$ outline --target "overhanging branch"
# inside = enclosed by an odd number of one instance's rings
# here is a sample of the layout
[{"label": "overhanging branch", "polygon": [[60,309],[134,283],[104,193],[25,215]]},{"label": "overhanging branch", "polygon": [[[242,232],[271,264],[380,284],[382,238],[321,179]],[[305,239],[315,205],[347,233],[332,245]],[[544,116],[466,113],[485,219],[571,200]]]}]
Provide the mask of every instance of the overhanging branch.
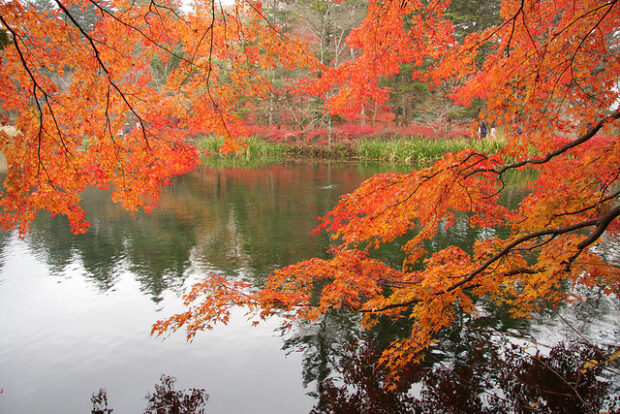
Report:
[{"label": "overhanging branch", "polygon": [[468,177],[477,173],[481,173],[488,172],[500,175],[510,169],[515,169],[530,164],[532,165],[543,164],[575,147],[580,145],[586,142],[595,136],[601,128],[611,120],[620,119],[620,108],[619,108],[610,115],[600,120],[590,128],[588,130],[585,134],[576,139],[553,151],[548,153],[543,158],[528,158],[518,162],[505,165],[498,169],[478,169],[470,172],[463,177]]},{"label": "overhanging branch", "polygon": [[[591,233],[589,237],[577,245],[578,251],[569,261],[568,266],[579,256],[584,249],[592,244],[601,237],[607,228],[620,214],[620,205],[612,208],[599,218],[586,221],[569,226],[559,228],[543,230],[538,232],[528,234],[521,237],[511,243],[486,261],[476,269],[469,273],[461,277],[463,278],[443,291],[433,296],[434,297],[453,291],[467,284],[493,264],[507,255],[521,244],[531,240],[546,236],[556,237],[565,234],[586,228],[596,226],[595,230]],[[366,313],[373,312],[381,312],[392,309],[406,307],[422,301],[416,298],[405,302],[390,304],[378,309],[361,310]],[[513,275],[522,273],[527,274],[532,274],[537,272],[532,269],[516,269],[504,274],[506,275]]]}]

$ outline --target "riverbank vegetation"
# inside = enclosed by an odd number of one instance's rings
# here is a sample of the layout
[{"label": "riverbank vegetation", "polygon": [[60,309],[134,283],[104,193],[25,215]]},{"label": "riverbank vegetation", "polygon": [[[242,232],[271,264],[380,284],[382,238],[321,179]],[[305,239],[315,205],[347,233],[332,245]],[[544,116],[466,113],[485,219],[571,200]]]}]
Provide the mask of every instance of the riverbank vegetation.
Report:
[{"label": "riverbank vegetation", "polygon": [[252,137],[244,140],[244,144],[238,151],[230,152],[222,152],[221,150],[226,140],[222,137],[211,135],[195,139],[196,146],[200,153],[202,162],[208,166],[218,168],[251,167],[256,167],[284,161],[288,156],[288,151],[286,147],[278,143],[270,142]]},{"label": "riverbank vegetation", "polygon": [[367,160],[408,161],[423,162],[434,161],[438,160],[448,153],[456,153],[469,148],[477,151],[491,154],[495,154],[505,146],[506,141],[500,138],[488,138],[484,139],[476,138],[460,138],[437,140],[431,140],[423,138],[419,138],[409,139],[402,138],[390,140],[365,140],[360,142],[357,147],[360,159]]},{"label": "riverbank vegetation", "polygon": [[196,146],[201,152],[203,162],[210,166],[258,165],[300,158],[342,160],[405,162],[425,163],[435,161],[446,154],[458,152],[468,148],[485,153],[494,154],[501,150],[506,144],[506,140],[498,137],[492,138],[470,138],[430,139],[421,137],[405,138],[364,139],[357,142],[333,143],[330,148],[323,143],[294,143],[290,144],[270,141],[254,137],[245,140],[245,146],[242,150],[223,154],[220,150],[225,140],[221,137],[210,136],[196,139]]}]

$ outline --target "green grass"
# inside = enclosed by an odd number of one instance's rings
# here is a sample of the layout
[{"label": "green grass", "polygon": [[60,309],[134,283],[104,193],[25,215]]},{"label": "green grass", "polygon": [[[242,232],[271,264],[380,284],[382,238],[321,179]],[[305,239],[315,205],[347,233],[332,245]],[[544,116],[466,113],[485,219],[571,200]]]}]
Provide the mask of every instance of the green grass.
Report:
[{"label": "green grass", "polygon": [[370,140],[360,141],[356,147],[340,148],[333,147],[331,151],[323,148],[306,147],[288,147],[283,144],[268,141],[253,137],[246,139],[247,148],[239,153],[221,154],[220,148],[224,143],[224,138],[212,135],[197,139],[196,144],[197,148],[212,155],[202,157],[206,166],[227,168],[234,167],[258,167],[284,161],[292,156],[306,158],[358,158],[363,161],[374,160],[397,162],[430,162],[440,159],[444,153],[456,152],[468,148],[487,153],[495,153],[503,147],[506,142],[503,138],[487,139],[473,139],[461,138],[432,140],[424,138],[401,138],[389,140]]},{"label": "green grass", "polygon": [[401,138],[393,140],[385,141],[369,140],[361,141],[358,146],[359,155],[362,160],[373,160],[404,161],[408,162],[415,161],[433,161],[441,158],[443,154],[460,151],[467,148],[471,148],[477,151],[488,153],[494,153],[498,151],[505,145],[505,141],[499,138],[493,139],[470,139],[462,138],[438,140],[431,140],[423,138],[414,138],[410,139]]},{"label": "green grass", "polygon": [[251,167],[270,164],[278,161],[282,159],[287,155],[288,151],[284,146],[278,143],[270,142],[251,137],[246,139],[247,148],[239,153],[228,153],[224,155],[220,152],[220,148],[224,143],[224,138],[217,136],[210,135],[197,140],[196,145],[198,149],[210,153],[210,155],[202,157],[204,163],[209,166],[218,167],[229,167],[246,166]]}]

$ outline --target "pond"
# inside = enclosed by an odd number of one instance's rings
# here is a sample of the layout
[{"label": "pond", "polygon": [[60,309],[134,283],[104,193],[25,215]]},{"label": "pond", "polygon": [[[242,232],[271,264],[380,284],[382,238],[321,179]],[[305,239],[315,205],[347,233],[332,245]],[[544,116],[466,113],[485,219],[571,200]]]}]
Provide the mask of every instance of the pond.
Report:
[{"label": "pond", "polygon": [[[369,175],[403,166],[319,163],[315,164],[285,164],[255,169],[201,170],[181,178],[163,192],[160,208],[153,214],[130,215],[109,201],[108,193],[96,191],[85,191],[83,205],[92,224],[87,235],[71,235],[66,219],[41,213],[23,241],[14,231],[0,234],[0,413],[87,413],[106,402],[91,402],[91,395],[100,393],[114,413],[140,413],[173,388],[190,404],[205,408],[207,413],[277,413],[356,412],[356,407],[377,407],[373,412],[406,412],[428,408],[433,413],[433,398],[444,398],[453,391],[440,384],[456,384],[453,376],[466,377],[460,390],[465,400],[453,402],[463,412],[494,407],[498,395],[507,400],[506,390],[488,394],[488,389],[502,387],[491,372],[510,372],[524,367],[523,352],[538,341],[547,351],[540,363],[553,363],[554,355],[569,364],[571,355],[552,346],[560,340],[587,340],[612,347],[620,342],[619,303],[594,290],[587,291],[587,301],[537,315],[531,320],[511,321],[503,311],[481,301],[479,318],[469,328],[446,331],[423,365],[413,368],[402,390],[389,394],[381,389],[374,367],[380,346],[405,331],[407,326],[387,321],[372,332],[361,332],[355,316],[340,312],[329,315],[318,324],[298,327],[283,333],[277,318],[252,328],[242,312],[234,312],[230,323],[199,335],[189,344],[181,332],[164,340],[149,336],[152,323],[182,310],[180,297],[189,285],[212,272],[259,286],[274,269],[312,257],[324,256],[329,240],[325,234],[310,235],[319,217],[336,204],[339,195],[351,192]],[[450,242],[466,248],[475,240],[502,229],[469,229],[461,219],[451,231],[440,234],[430,247],[438,248]],[[618,395],[617,365],[610,363],[610,370],[591,378],[586,391],[603,395],[607,409]],[[504,203],[514,206],[525,193],[518,180],[504,195]],[[608,261],[620,264],[619,243],[609,242],[603,247]],[[398,246],[380,252],[387,261],[399,262]],[[526,372],[540,381],[561,383],[531,368]],[[467,403],[467,395],[490,394]],[[508,354],[502,345],[510,344],[514,354]]]}]

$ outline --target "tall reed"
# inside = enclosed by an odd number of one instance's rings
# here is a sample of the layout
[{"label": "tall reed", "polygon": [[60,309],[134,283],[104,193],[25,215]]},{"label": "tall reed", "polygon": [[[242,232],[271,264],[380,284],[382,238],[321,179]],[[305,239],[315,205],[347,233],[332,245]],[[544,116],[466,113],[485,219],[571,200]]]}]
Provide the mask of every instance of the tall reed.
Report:
[{"label": "tall reed", "polygon": [[209,135],[196,140],[196,148],[209,154],[208,156],[203,156],[203,160],[207,165],[255,163],[257,158],[268,159],[271,161],[277,160],[283,157],[287,154],[288,150],[281,143],[270,142],[253,137],[248,138],[243,141],[248,145],[245,149],[238,153],[232,153],[222,154],[220,149],[224,142],[224,138],[219,136]]},{"label": "tall reed", "polygon": [[505,140],[499,138],[491,139],[473,139],[461,138],[438,140],[433,140],[425,138],[400,138],[388,141],[370,140],[364,140],[359,142],[358,147],[359,156],[363,160],[412,161],[432,161],[441,158],[443,154],[448,153],[457,152],[467,148],[471,148],[477,151],[488,153],[494,153],[500,150],[505,144]]}]

